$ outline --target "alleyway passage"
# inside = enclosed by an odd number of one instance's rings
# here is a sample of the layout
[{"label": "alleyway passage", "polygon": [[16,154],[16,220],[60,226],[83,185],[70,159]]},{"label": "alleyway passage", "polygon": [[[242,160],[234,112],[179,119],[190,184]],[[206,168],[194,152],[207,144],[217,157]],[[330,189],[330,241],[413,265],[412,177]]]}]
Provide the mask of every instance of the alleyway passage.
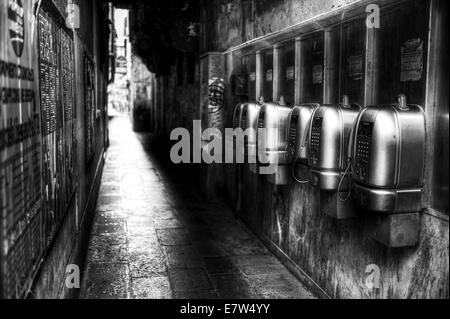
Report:
[{"label": "alleyway passage", "polygon": [[132,132],[129,118],[121,117],[110,121],[110,134],[111,142],[104,171],[88,253],[81,294],[81,298],[314,298],[300,282],[273,256],[248,229],[234,219],[230,210],[223,204],[207,203],[196,195],[189,183],[178,183],[173,178],[174,172],[162,167],[150,148],[152,134],[137,134]]}]

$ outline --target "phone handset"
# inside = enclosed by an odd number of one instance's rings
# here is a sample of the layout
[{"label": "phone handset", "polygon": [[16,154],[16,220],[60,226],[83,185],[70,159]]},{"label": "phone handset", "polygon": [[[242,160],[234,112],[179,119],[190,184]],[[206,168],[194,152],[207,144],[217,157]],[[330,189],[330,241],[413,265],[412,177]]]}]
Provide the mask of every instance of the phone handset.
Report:
[{"label": "phone handset", "polygon": [[[351,168],[352,162],[352,156],[355,130],[358,125],[362,113],[360,112],[354,122],[351,130],[348,143],[347,160],[347,165],[343,175],[342,175],[338,186],[337,195],[339,200],[343,202],[347,201],[351,195],[351,179],[348,174]],[[341,197],[341,193],[340,190],[346,176],[348,177],[348,191],[346,197]],[[347,108],[351,107],[348,95],[344,95],[341,106]],[[357,106],[361,110],[363,107],[358,104],[352,104]]]},{"label": "phone handset", "polygon": [[292,173],[293,177],[298,183],[302,184],[306,184],[310,183],[310,180],[308,180],[298,179],[296,175],[295,174],[295,167],[297,162],[301,156],[303,154],[307,154],[307,144],[309,140],[310,132],[311,128],[311,124],[316,112],[319,108],[317,106],[313,111],[306,127],[306,134],[304,134],[302,139],[300,143],[300,147],[295,157],[295,159],[292,165]]},{"label": "phone handset", "polygon": [[261,95],[257,102],[258,104],[262,106],[263,105],[265,101],[264,102],[264,97]]}]

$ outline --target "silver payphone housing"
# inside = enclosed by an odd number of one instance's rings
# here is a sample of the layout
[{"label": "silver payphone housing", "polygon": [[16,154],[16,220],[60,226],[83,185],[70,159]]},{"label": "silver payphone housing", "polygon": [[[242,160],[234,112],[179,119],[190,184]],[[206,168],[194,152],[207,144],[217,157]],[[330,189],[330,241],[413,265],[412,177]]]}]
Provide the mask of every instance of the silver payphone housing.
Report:
[{"label": "silver payphone housing", "polygon": [[425,141],[425,113],[419,105],[407,105],[401,97],[398,104],[389,105],[371,106],[363,110],[356,124],[351,148],[352,158],[352,176],[354,183],[354,198],[359,205],[369,210],[382,213],[398,213],[417,212],[421,210],[422,191],[424,175]]},{"label": "silver payphone housing", "polygon": [[261,108],[261,104],[254,102],[252,103],[246,103],[242,109],[241,118],[241,127],[244,132],[248,129],[244,145],[245,151],[245,160],[249,159],[250,169],[252,172],[256,173],[257,144],[258,115]]},{"label": "silver payphone housing", "polygon": [[[233,114],[233,129],[240,128],[241,128],[242,114],[244,108],[247,104],[246,102],[244,103],[238,103],[235,108]],[[226,146],[228,154],[234,154],[238,151],[237,147],[237,143],[233,140],[226,142]]]},{"label": "silver payphone housing", "polygon": [[308,139],[308,130],[311,119],[315,111],[320,105],[316,103],[308,103],[306,104],[302,104],[294,107],[291,112],[289,118],[288,133],[287,131],[288,139],[288,160],[293,166],[293,173],[296,179],[302,178],[306,184],[310,179],[309,175],[307,147]]},{"label": "silver payphone housing", "polygon": [[235,108],[233,114],[233,129],[235,129],[239,127],[241,127],[242,112],[244,108],[247,103],[238,103]]},{"label": "silver payphone housing", "polygon": [[355,217],[356,213],[352,201],[349,200],[350,182],[351,181],[349,171],[350,167],[348,157],[348,145],[355,120],[361,109],[360,105],[350,104],[348,96],[344,96],[343,102],[337,105],[321,105],[315,110],[310,122],[308,134],[308,165],[310,169],[311,184],[320,189],[320,208],[321,212],[336,219],[345,219]]},{"label": "silver payphone housing", "polygon": [[[264,103],[261,107],[258,117],[258,162],[262,165],[271,164],[276,166],[276,171],[272,174],[268,174],[268,180],[273,183],[278,185],[290,183],[290,177],[289,170],[286,165],[289,164],[287,146],[287,132],[289,117],[291,111],[291,107],[276,104],[274,103]],[[265,133],[264,135],[260,129],[265,129]],[[259,147],[263,147],[263,149],[259,149]]]},{"label": "silver payphone housing", "polygon": [[[337,105],[321,105],[315,111],[310,124],[309,131],[308,154],[308,164],[311,170],[312,176],[312,184],[318,187],[322,190],[333,191],[337,191],[340,183],[347,167],[348,144],[353,125],[361,109],[359,105],[353,104],[349,104],[344,98],[344,102]],[[341,190],[346,190],[347,182]]]}]

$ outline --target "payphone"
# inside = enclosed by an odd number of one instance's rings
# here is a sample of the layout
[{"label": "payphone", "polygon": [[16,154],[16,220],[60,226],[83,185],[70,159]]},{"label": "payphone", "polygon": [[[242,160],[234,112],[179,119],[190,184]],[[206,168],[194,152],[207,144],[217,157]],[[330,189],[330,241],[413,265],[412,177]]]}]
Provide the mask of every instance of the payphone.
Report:
[{"label": "payphone", "polygon": [[[391,217],[387,220],[397,219],[396,226],[397,235],[400,229],[402,236],[393,236],[393,229],[390,221],[383,232],[378,231],[377,239],[390,246],[406,246],[415,244],[418,238],[418,217],[413,215],[405,215],[419,212],[422,208],[421,204],[424,175],[425,143],[425,113],[419,105],[408,105],[404,95],[400,95],[396,104],[388,105],[370,106],[363,110],[356,123],[350,151],[352,160],[353,197],[358,205],[368,210],[376,213],[402,215],[403,224],[398,223],[398,217]],[[403,226],[409,228],[402,230]]]},{"label": "payphone", "polygon": [[311,184],[317,187],[321,190],[321,211],[335,218],[340,219],[348,218],[354,216],[354,210],[348,197],[342,196],[343,191],[349,194],[350,190],[350,165],[347,157],[348,153],[348,145],[352,129],[361,108],[358,104],[350,104],[348,96],[344,96],[342,102],[337,105],[321,105],[315,111],[311,119],[308,132],[309,136],[307,152],[308,154],[308,162],[311,172]]},{"label": "payphone", "polygon": [[238,103],[235,108],[233,114],[233,129],[240,127],[241,123],[242,115],[242,111],[245,106],[248,103]]},{"label": "payphone", "polygon": [[[238,103],[235,108],[233,114],[233,129],[240,128],[241,128],[242,114],[244,107],[248,104],[245,102],[241,103]],[[236,156],[237,148],[237,142],[233,140],[226,144],[226,146],[229,154],[233,154],[233,156]]]},{"label": "payphone", "polygon": [[245,156],[246,161],[248,160],[251,173],[257,173],[256,159],[257,157],[257,122],[258,116],[261,106],[259,103],[247,103],[242,110],[241,123],[241,127],[244,132],[248,129],[244,144]]},{"label": "payphone", "polygon": [[333,191],[337,191],[342,177],[346,170],[348,162],[347,158],[349,137],[355,120],[361,108],[359,105],[349,103],[348,97],[345,96],[342,103],[335,105],[322,105],[318,107],[313,116],[309,128],[308,155],[308,163],[312,172],[312,183],[322,190]]},{"label": "payphone", "polygon": [[[264,103],[261,107],[258,117],[258,148],[263,146],[263,149],[258,149],[258,161],[260,165],[275,165],[275,170],[272,174],[267,174],[269,182],[278,185],[290,184],[290,174],[288,166],[287,137],[287,131],[289,116],[291,111],[290,107],[273,103]],[[265,129],[265,133],[264,135],[260,129]]]},{"label": "payphone", "polygon": [[294,179],[298,182],[303,183],[307,183],[310,181],[307,152],[308,130],[310,122],[315,110],[320,106],[316,103],[310,103],[308,104],[302,104],[293,108],[289,117],[289,122],[287,136],[288,134],[288,161],[292,166],[292,174]]}]

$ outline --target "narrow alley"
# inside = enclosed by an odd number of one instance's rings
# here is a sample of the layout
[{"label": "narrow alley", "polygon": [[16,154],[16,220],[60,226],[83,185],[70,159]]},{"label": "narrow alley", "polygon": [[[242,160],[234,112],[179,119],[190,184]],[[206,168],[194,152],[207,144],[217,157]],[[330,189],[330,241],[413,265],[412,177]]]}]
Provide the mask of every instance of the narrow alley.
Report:
[{"label": "narrow alley", "polygon": [[222,298],[232,299],[247,298],[313,298],[312,294],[272,255],[248,229],[234,218],[231,211],[222,203],[209,204],[199,197],[189,184],[181,184],[162,167],[151,146],[153,134],[132,132],[130,118],[118,117],[109,122],[111,144],[108,151],[89,246],[86,269],[80,295],[84,298],[151,298],[203,299]]},{"label": "narrow alley", "polygon": [[276,309],[299,310],[298,299],[307,299],[311,305],[333,299],[449,299],[449,81],[448,0],[0,0],[0,299],[75,299],[84,304],[87,300],[118,299],[170,308],[184,319],[183,304],[223,305],[225,299],[251,299],[238,304],[269,306],[274,311],[254,312],[256,318],[276,318]]}]

